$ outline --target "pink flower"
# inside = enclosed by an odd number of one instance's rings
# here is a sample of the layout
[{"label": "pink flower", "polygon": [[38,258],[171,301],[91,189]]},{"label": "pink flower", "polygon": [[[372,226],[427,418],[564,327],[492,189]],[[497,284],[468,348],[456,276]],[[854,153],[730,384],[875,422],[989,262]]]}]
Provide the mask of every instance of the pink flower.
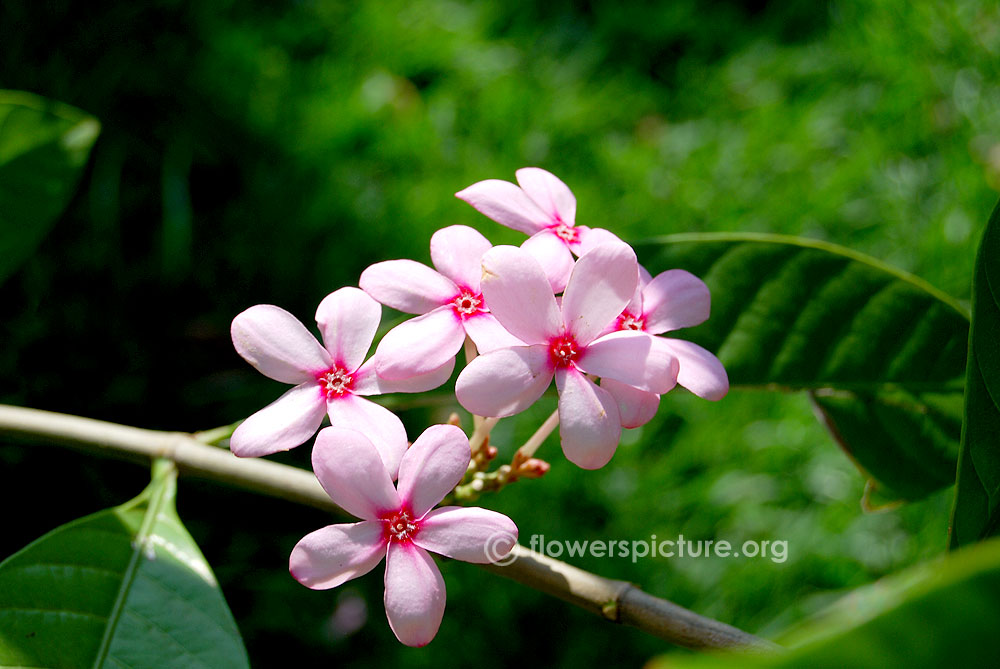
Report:
[{"label": "pink flower", "polygon": [[232,323],[231,334],[236,351],[260,372],[274,380],[297,385],[274,402],[246,419],[234,432],[230,444],[233,454],[242,457],[261,456],[289,449],[303,443],[315,433],[327,413],[333,426],[365,426],[389,471],[394,475],[406,446],[406,435],[401,421],[387,409],[363,397],[390,392],[420,392],[439,386],[450,377],[454,362],[405,382],[390,382],[376,378],[374,358],[362,364],[374,338],[381,316],[381,306],[358,288],[343,288],[327,296],[318,307],[316,316],[326,348],[290,313],[274,305],[256,305],[239,314]]},{"label": "pink flower", "polygon": [[[710,312],[710,291],[703,281],[686,271],[678,269],[666,271],[653,278],[643,269],[640,273],[640,283],[633,298],[615,322],[614,331],[640,331],[649,335],[655,348],[662,349],[679,360],[678,383],[700,397],[714,401],[720,400],[727,394],[729,387],[728,377],[721,363],[713,354],[701,347],[688,341],[652,336],[674,330],[697,325],[708,319]],[[659,395],[628,386],[612,379],[603,379],[601,385],[617,399],[623,427],[632,428],[640,426],[652,419],[659,405]]]},{"label": "pink flower", "polygon": [[506,226],[529,235],[530,239],[521,246],[537,257],[545,269],[555,292],[562,292],[573,266],[573,254],[580,256],[599,245],[611,241],[620,241],[614,234],[604,229],[575,225],[576,201],[572,192],[560,179],[543,169],[530,167],[517,170],[516,175],[519,187],[509,182],[493,179],[478,182],[457,193],[456,197],[460,198],[488,217]]},{"label": "pink flower", "polygon": [[484,509],[451,506],[430,510],[462,480],[471,456],[469,441],[459,428],[445,424],[428,428],[405,453],[399,467],[399,482],[396,488],[371,442],[364,435],[351,430],[331,427],[320,431],[312,455],[313,468],[320,482],[334,502],[363,521],[357,523],[331,525],[311,533],[298,542],[290,556],[290,572],[297,581],[313,589],[329,589],[369,572],[386,557],[384,604],[391,629],[402,643],[412,646],[424,646],[433,639],[441,623],[445,607],[446,592],[443,579],[428,551],[467,562],[488,563],[504,557],[516,545],[518,528],[507,516]]},{"label": "pink flower", "polygon": [[438,231],[431,237],[430,252],[436,270],[411,260],[397,260],[381,262],[367,268],[360,277],[360,287],[381,303],[404,312],[423,315],[407,321],[389,331],[379,344],[376,355],[376,372],[384,379],[399,380],[430,372],[453,360],[468,335],[482,352],[520,343],[503,328],[490,313],[480,289],[482,255],[493,246],[478,232],[466,226],[451,226]]},{"label": "pink flower", "polygon": [[456,393],[459,402],[473,414],[488,416],[509,416],[524,410],[542,395],[554,376],[558,390],[561,444],[568,459],[585,469],[597,469],[608,462],[616,449],[622,431],[616,400],[604,389],[594,384],[586,375],[609,378],[647,392],[662,393],[675,386],[679,363],[664,347],[654,346],[651,337],[639,332],[615,332],[600,336],[616,319],[634,294],[639,272],[634,252],[622,241],[600,245],[582,256],[575,266],[559,305],[541,267],[529,253],[515,247],[499,246],[484,254],[482,287],[495,317],[513,334],[528,345],[505,348],[479,356],[466,367],[457,380]]}]

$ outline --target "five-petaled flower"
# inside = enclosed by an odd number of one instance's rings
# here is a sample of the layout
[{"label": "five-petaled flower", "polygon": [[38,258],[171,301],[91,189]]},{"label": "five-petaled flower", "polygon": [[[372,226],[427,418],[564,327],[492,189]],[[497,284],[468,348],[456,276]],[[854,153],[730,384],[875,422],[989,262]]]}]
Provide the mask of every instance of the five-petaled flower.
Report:
[{"label": "five-petaled flower", "polygon": [[381,303],[404,312],[422,315],[404,322],[387,333],[378,346],[376,356],[376,372],[384,379],[399,380],[430,372],[453,360],[468,335],[481,353],[520,343],[502,327],[490,313],[480,289],[482,255],[493,246],[485,237],[472,228],[456,225],[439,230],[431,238],[430,249],[432,261],[437,271],[413,260],[394,260],[377,263],[367,268],[360,277],[360,287]]},{"label": "five-petaled flower", "polygon": [[516,170],[517,184],[495,179],[478,182],[457,193],[456,196],[496,222],[529,235],[530,239],[521,246],[540,260],[555,293],[564,290],[573,266],[573,254],[580,256],[601,244],[620,240],[608,230],[575,225],[576,199],[572,192],[559,178],[541,168],[530,167]]},{"label": "five-petaled flower", "polygon": [[440,368],[404,381],[387,381],[376,376],[374,358],[364,361],[381,319],[381,306],[358,288],[343,288],[327,296],[318,307],[316,318],[321,330],[325,347],[290,313],[274,305],[256,305],[239,314],[233,321],[231,331],[233,343],[239,354],[263,374],[275,380],[296,385],[274,402],[246,419],[231,436],[230,448],[235,455],[243,457],[261,456],[289,449],[302,444],[314,434],[327,413],[333,426],[364,426],[390,474],[394,476],[406,446],[405,430],[400,419],[387,409],[363,397],[391,392],[421,392],[438,386],[448,380],[455,361],[448,361]]},{"label": "five-petaled flower", "polygon": [[542,268],[530,254],[516,247],[498,246],[484,255],[482,289],[498,321],[527,345],[504,348],[479,356],[466,367],[457,380],[456,393],[459,402],[474,415],[509,416],[524,410],[542,395],[554,376],[559,393],[559,416],[562,447],[568,459],[583,468],[594,469],[604,466],[612,457],[621,435],[621,418],[616,400],[604,389],[596,385],[587,375],[608,378],[649,393],[662,394],[675,386],[679,361],[664,347],[655,344],[655,339],[641,332],[603,332],[610,328],[634,295],[638,278],[638,266],[633,250],[621,241],[603,244],[584,254],[575,264],[560,305],[556,300]]},{"label": "five-petaled flower", "polygon": [[320,431],[311,457],[316,477],[335,503],[363,521],[357,523],[331,525],[306,535],[292,550],[289,565],[291,575],[301,583],[313,589],[329,589],[369,572],[385,558],[386,562],[384,603],[389,624],[399,641],[411,646],[424,646],[432,640],[440,625],[445,607],[446,592],[444,581],[428,551],[467,562],[486,563],[505,557],[517,542],[517,526],[505,515],[475,507],[444,507],[432,510],[460,481],[466,471],[471,453],[468,439],[460,429],[446,424],[429,427],[404,454],[399,466],[398,487],[394,488],[390,476],[370,441],[358,431],[331,427]]},{"label": "five-petaled flower", "polygon": [[[694,343],[677,339],[653,336],[683,328],[696,326],[706,320],[710,313],[710,292],[704,282],[687,271],[678,269],[668,270],[653,278],[641,268],[639,284],[633,298],[615,322],[614,331],[633,330],[647,333],[651,338],[654,346],[664,348],[679,361],[677,383],[702,398],[714,401],[722,399],[728,393],[729,383],[725,369],[716,356]],[[651,420],[659,407],[659,395],[632,387],[607,377],[600,383],[618,402],[623,427],[635,428]]]}]

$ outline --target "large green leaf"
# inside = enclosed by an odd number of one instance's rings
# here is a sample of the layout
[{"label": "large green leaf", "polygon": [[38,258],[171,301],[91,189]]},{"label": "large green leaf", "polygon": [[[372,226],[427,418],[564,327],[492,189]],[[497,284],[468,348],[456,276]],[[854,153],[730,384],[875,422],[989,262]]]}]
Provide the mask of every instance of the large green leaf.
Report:
[{"label": "large green leaf", "polygon": [[92,117],[74,108],[23,92],[0,91],[0,283],[10,276],[41,242],[70,200],[100,129],[99,123]]},{"label": "large green leaf", "polygon": [[655,667],[715,669],[797,667],[815,669],[906,667],[915,669],[943,667],[992,667],[997,665],[997,651],[993,638],[1000,625],[1000,540],[993,540],[949,555],[946,559],[922,565],[860,589],[837,602],[828,610],[777,640],[787,651],[755,656],[722,656],[685,660],[666,658],[663,663],[650,663]]},{"label": "large green leaf", "polygon": [[120,506],[94,514],[55,529],[0,564],[0,665],[30,667],[160,667],[249,667],[241,638],[208,564],[175,512],[176,470],[170,462],[156,462],[152,483],[136,498]]},{"label": "large green leaf", "polygon": [[1000,533],[1000,424],[1000,203],[989,220],[979,251],[973,283],[972,325],[967,369],[965,419],[954,510],[951,529],[951,547],[970,543]]},{"label": "large green leaf", "polygon": [[717,353],[727,369],[733,387],[809,391],[827,426],[856,463],[879,483],[884,495],[913,499],[953,483],[961,429],[962,372],[967,349],[969,321],[964,309],[949,297],[920,280],[860,254],[826,243],[778,235],[725,234],[671,235],[635,247],[645,266],[654,274],[673,268],[684,268],[703,278],[712,290],[712,316],[705,324],[679,334]]}]

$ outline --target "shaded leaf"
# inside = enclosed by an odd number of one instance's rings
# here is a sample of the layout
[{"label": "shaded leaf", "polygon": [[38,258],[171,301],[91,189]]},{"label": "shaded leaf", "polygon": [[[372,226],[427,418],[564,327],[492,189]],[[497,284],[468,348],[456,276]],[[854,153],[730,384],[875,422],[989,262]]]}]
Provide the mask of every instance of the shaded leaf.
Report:
[{"label": "shaded leaf", "polygon": [[0,91],[0,283],[10,276],[31,254],[42,241],[70,200],[100,129],[96,119],[72,107],[23,92]]},{"label": "shaded leaf", "polygon": [[920,280],[848,249],[817,241],[773,235],[724,233],[673,235],[635,246],[644,264],[653,274],[680,267],[704,278],[712,293],[712,316],[706,323],[679,334],[715,352],[726,367],[733,388],[809,391],[827,426],[863,471],[878,481],[883,494],[915,499],[953,483],[961,425],[962,372],[967,349],[968,319],[963,308],[949,297]]},{"label": "shaded leaf", "polygon": [[0,664],[7,666],[42,667],[249,667],[240,636],[208,564],[175,513],[176,469],[166,461],[155,463],[153,481],[138,497],[118,507],[102,511],[57,528],[0,563]]},{"label": "shaded leaf", "polygon": [[967,370],[965,419],[951,532],[951,546],[955,547],[998,534],[1000,517],[1000,205],[997,205],[989,221],[979,250],[973,282],[972,326]]}]

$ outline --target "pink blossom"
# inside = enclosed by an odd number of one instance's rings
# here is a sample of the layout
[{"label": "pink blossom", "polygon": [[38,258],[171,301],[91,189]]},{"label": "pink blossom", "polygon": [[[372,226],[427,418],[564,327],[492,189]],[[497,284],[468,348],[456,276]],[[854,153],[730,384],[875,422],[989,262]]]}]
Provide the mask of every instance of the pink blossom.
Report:
[{"label": "pink blossom", "polygon": [[[678,383],[700,397],[714,401],[722,399],[728,392],[729,384],[726,372],[720,361],[711,353],[698,345],[683,340],[653,336],[678,329],[697,325],[708,319],[710,311],[710,291],[703,281],[686,271],[678,269],[666,271],[653,278],[641,268],[639,284],[633,298],[614,323],[613,331],[637,331],[647,333],[655,347],[663,349],[679,360]],[[623,427],[632,428],[646,424],[655,414],[660,401],[658,394],[634,388],[611,379],[604,379],[601,384],[618,402]]]},{"label": "pink blossom", "polygon": [[390,392],[420,392],[439,386],[449,378],[453,368],[453,360],[424,375],[402,382],[392,382],[377,378],[374,358],[364,362],[381,319],[381,306],[358,288],[343,288],[327,296],[318,307],[316,319],[321,331],[325,347],[290,313],[274,305],[256,305],[239,314],[232,323],[231,334],[236,351],[259,371],[271,379],[296,385],[274,402],[246,419],[234,432],[230,445],[232,452],[239,457],[261,456],[289,449],[303,443],[315,433],[327,413],[333,426],[365,426],[389,471],[395,474],[406,444],[406,435],[401,421],[387,409],[363,397]]},{"label": "pink blossom", "polygon": [[556,293],[561,292],[565,286],[573,266],[573,254],[579,256],[603,243],[620,240],[608,230],[575,225],[576,199],[566,184],[552,174],[540,168],[528,167],[516,171],[517,184],[494,179],[478,182],[457,193],[456,197],[460,198],[488,217],[508,227],[528,234],[530,238],[522,247],[529,251],[539,259]]},{"label": "pink blossom", "polygon": [[520,343],[502,327],[490,313],[480,289],[482,255],[492,247],[489,241],[475,230],[466,226],[451,226],[438,231],[432,236],[430,247],[432,261],[437,271],[413,260],[396,260],[381,262],[367,268],[360,277],[360,287],[381,303],[404,312],[422,314],[395,327],[384,336],[377,349],[376,373],[384,379],[400,380],[427,373],[453,360],[468,335],[481,353]]},{"label": "pink blossom", "polygon": [[584,254],[574,267],[560,305],[556,300],[541,266],[529,253],[515,247],[499,246],[484,254],[482,288],[498,321],[527,345],[501,349],[479,356],[466,367],[457,380],[456,393],[459,402],[473,414],[488,416],[510,416],[523,410],[539,399],[554,377],[559,393],[560,436],[567,459],[586,469],[600,468],[612,458],[622,432],[618,405],[608,391],[596,385],[587,375],[612,379],[632,388],[659,394],[675,386],[679,363],[664,347],[653,346],[653,339],[641,332],[613,332],[601,336],[628,304],[637,284],[638,268],[633,250],[621,241],[600,245]]},{"label": "pink blossom", "polygon": [[461,480],[471,459],[469,441],[459,428],[445,424],[428,428],[404,454],[399,466],[399,482],[396,488],[372,443],[363,434],[348,429],[329,427],[319,433],[312,455],[313,468],[320,482],[335,503],[363,521],[357,523],[331,525],[311,533],[298,542],[290,556],[289,571],[296,580],[313,589],[329,589],[369,572],[385,558],[386,562],[384,603],[390,627],[401,642],[414,647],[428,644],[437,633],[445,608],[446,591],[443,579],[428,551],[467,562],[486,563],[505,557],[517,542],[518,527],[506,516],[486,509],[450,506],[432,510]]}]

